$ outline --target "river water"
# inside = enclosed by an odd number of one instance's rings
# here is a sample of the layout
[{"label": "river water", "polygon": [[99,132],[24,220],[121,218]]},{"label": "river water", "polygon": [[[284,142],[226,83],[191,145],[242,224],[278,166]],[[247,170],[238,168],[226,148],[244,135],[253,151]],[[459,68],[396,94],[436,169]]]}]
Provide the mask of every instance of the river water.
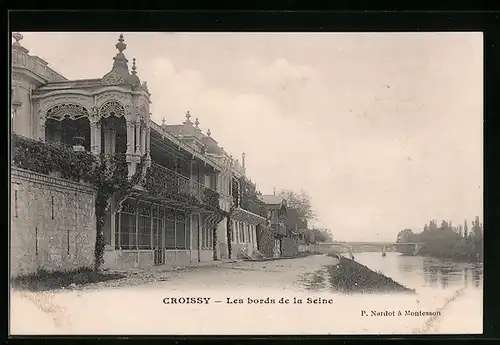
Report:
[{"label": "river water", "polygon": [[455,290],[459,288],[468,288],[475,289],[482,294],[483,282],[483,267],[482,263],[478,264],[468,263],[461,263],[433,258],[416,256],[402,256],[401,254],[392,252],[388,253],[386,257],[382,257],[381,253],[370,252],[368,253],[357,253],[355,257],[356,261],[372,269],[390,277],[401,284],[414,289],[423,293],[432,293],[437,290],[441,290],[446,289]]},{"label": "river water", "polygon": [[[438,333],[471,334],[482,333],[483,303],[483,264],[463,263],[426,257],[414,256],[403,256],[398,253],[390,252],[384,257],[379,253],[373,252],[355,253],[355,260],[360,263],[391,278],[397,282],[409,288],[416,290],[417,298],[417,303],[412,306],[401,306],[401,309],[422,310],[431,311],[440,309],[441,315],[437,317],[431,317],[419,327],[412,327],[412,333]],[[398,309],[395,303],[400,303],[387,297],[384,301],[393,309]],[[401,300],[404,305],[407,301]]]}]

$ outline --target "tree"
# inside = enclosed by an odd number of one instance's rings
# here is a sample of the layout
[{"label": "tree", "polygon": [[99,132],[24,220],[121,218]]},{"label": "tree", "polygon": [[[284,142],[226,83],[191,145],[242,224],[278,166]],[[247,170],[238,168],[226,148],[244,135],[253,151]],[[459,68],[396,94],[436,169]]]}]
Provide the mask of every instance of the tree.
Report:
[{"label": "tree", "polygon": [[467,238],[468,236],[468,229],[467,220],[465,220],[464,223],[464,238]]},{"label": "tree", "polygon": [[400,231],[397,236],[397,243],[411,242],[413,240],[414,236],[415,235],[411,229],[405,229],[401,231]]},{"label": "tree", "polygon": [[[405,229],[401,231],[400,231],[397,236],[397,243],[413,242],[415,238],[415,235],[411,229]],[[397,250],[405,255],[410,255],[413,251],[413,246],[409,245],[397,245]]]},{"label": "tree", "polygon": [[431,220],[429,223],[429,231],[432,232],[437,231],[438,229],[436,220]]},{"label": "tree", "polygon": [[482,236],[482,228],[478,216],[476,216],[475,221],[472,222],[471,235],[474,238],[479,238],[479,240]]},{"label": "tree", "polygon": [[325,229],[311,228],[313,229],[308,229],[306,232],[306,242],[311,243],[319,243],[317,242],[326,243],[332,243],[333,241],[332,233],[329,229]]},{"label": "tree", "polygon": [[308,193],[302,190],[298,193],[290,190],[282,190],[276,194],[286,200],[288,207],[293,208],[297,210],[302,221],[307,221],[313,220],[317,217],[312,208],[311,198]]},{"label": "tree", "polygon": [[475,221],[472,222],[472,226],[470,235],[471,243],[477,256],[483,257],[482,256],[483,252],[482,245],[483,241],[482,226],[479,220],[479,217],[476,216]]},{"label": "tree", "polygon": [[447,222],[443,220],[442,221],[440,228],[441,231],[445,231],[447,230],[449,226]]},{"label": "tree", "polygon": [[[414,233],[409,229],[405,229],[399,232],[397,236],[397,242],[402,243],[407,241],[412,242],[422,242],[424,245],[419,255],[427,255],[440,258],[473,261],[482,260],[483,256],[483,226],[480,222],[479,217],[476,217],[469,232],[468,228],[467,221],[464,222],[464,229],[461,224],[457,227],[455,232],[450,222],[442,221],[440,227],[438,228],[435,221],[431,221],[428,226],[426,225],[421,233]],[[403,245],[399,245],[397,250],[405,254],[412,254],[409,249]],[[467,235],[465,238],[462,236],[464,231]]]}]

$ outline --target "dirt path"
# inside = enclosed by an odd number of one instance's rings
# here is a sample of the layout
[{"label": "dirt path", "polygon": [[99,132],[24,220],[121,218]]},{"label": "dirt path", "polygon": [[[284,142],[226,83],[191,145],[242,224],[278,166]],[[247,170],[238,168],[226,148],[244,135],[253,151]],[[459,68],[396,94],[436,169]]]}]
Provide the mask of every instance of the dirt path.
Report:
[{"label": "dirt path", "polygon": [[[423,333],[435,332],[437,324],[422,317],[402,318],[367,318],[361,316],[361,310],[423,309],[432,310],[442,307],[445,300],[435,296],[425,301],[422,296],[390,295],[343,295],[329,291],[311,290],[307,282],[311,276],[326,270],[325,265],[334,265],[338,262],[335,258],[320,255],[303,258],[262,262],[248,262],[226,263],[211,267],[202,267],[173,272],[155,272],[134,274],[124,280],[99,283],[84,288],[34,293],[16,291],[11,293],[11,334],[134,334],[138,335],[195,334],[408,334],[419,330]],[[192,298],[209,299],[209,304],[164,304],[165,298],[180,300]],[[444,317],[438,321],[449,333],[453,333],[453,325]],[[448,309],[461,308],[454,302],[445,308],[448,316]],[[293,303],[299,299],[304,303]]]},{"label": "dirt path", "polygon": [[[177,296],[210,295],[215,299],[226,300],[229,291],[231,296],[238,293],[260,297],[264,295],[280,294],[284,291],[304,291],[305,287],[301,284],[305,275],[335,262],[334,258],[319,255],[304,258],[255,262],[222,263],[215,266],[199,267],[176,271],[137,272],[124,279],[93,284],[81,287],[48,292],[29,292],[11,291],[11,332],[22,334],[63,334],[83,331],[97,334],[99,329],[104,333],[119,326],[104,320],[108,319],[117,319],[116,315],[126,316],[131,309],[137,312],[152,314],[146,306],[161,306],[164,296]],[[101,312],[91,318],[90,315],[95,314],[94,308],[102,308]],[[111,328],[106,328],[107,323]]]}]

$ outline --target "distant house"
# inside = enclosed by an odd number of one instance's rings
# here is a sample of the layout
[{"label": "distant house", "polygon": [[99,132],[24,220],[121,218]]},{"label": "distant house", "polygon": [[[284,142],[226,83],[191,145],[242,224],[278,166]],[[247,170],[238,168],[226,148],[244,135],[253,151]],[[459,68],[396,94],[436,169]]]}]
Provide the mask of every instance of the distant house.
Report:
[{"label": "distant house", "polygon": [[286,200],[276,195],[260,195],[259,198],[265,205],[267,212],[267,220],[266,225],[260,228],[258,232],[258,236],[257,240],[259,249],[264,255],[276,257],[283,256],[287,257],[296,255],[298,251],[298,246],[297,237],[288,225],[288,210]]},{"label": "distant house", "polygon": [[243,258],[252,257],[258,248],[257,241],[257,228],[266,222],[266,210],[263,203],[258,199],[257,194],[256,185],[246,177],[245,170],[245,156],[243,153],[242,158],[242,165],[236,160],[233,169],[233,181],[232,186],[233,206],[231,214],[231,258]]}]

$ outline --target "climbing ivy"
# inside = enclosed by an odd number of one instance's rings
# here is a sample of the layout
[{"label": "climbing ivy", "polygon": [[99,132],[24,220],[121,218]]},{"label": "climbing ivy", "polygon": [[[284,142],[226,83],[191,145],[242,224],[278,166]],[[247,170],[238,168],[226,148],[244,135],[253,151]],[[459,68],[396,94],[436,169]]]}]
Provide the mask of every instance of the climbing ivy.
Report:
[{"label": "climbing ivy", "polygon": [[103,263],[104,247],[104,239],[103,232],[105,212],[108,207],[110,197],[116,193],[119,199],[124,197],[132,187],[140,181],[143,163],[143,158],[138,166],[136,173],[132,178],[128,180],[128,171],[125,154],[101,155],[98,158],[86,151],[76,152],[69,147],[61,144],[49,143],[34,140],[12,134],[12,152],[11,156],[13,166],[44,174],[58,173],[61,177],[76,181],[84,180],[94,186],[96,190],[95,208],[96,222],[96,235],[94,269],[98,270]]},{"label": "climbing ivy", "polygon": [[70,147],[61,144],[51,143],[45,143],[13,134],[11,138],[11,161],[13,166],[44,174],[58,173],[63,178],[76,181],[83,180],[91,182],[93,176],[92,172],[95,159],[91,154],[85,151],[80,152],[76,152]]},{"label": "climbing ivy", "polygon": [[95,207],[96,221],[96,233],[95,254],[94,269],[97,271],[104,262],[104,251],[105,247],[104,240],[104,222],[106,211],[109,206],[109,201],[112,196],[116,195],[118,200],[124,198],[135,184],[140,183],[142,170],[143,160],[137,165],[136,172],[130,180],[128,177],[128,169],[125,154],[121,154],[107,155],[101,154],[99,158],[99,163],[93,171],[93,175],[92,182],[95,186],[97,190],[96,195]]},{"label": "climbing ivy", "polygon": [[[155,168],[155,164],[149,168],[143,177],[144,156],[137,166],[135,174],[129,180],[126,158],[125,154],[121,153],[110,155],[101,154],[98,158],[86,151],[76,152],[69,147],[63,145],[38,141],[12,134],[12,165],[43,174],[58,173],[61,177],[77,181],[83,180],[93,185],[96,190],[95,208],[96,222],[96,233],[94,269],[97,271],[104,262],[104,221],[110,198],[115,195],[117,200],[123,200],[135,185],[142,184],[150,194],[180,201],[209,210],[215,213],[219,219],[229,217],[229,213],[222,210],[219,205],[219,193],[209,189],[204,189],[200,200],[191,194],[180,189],[179,177],[166,175],[163,170]],[[216,225],[213,229],[213,239],[214,261],[217,257],[217,229]],[[229,256],[231,252],[230,233],[228,237]]]}]

